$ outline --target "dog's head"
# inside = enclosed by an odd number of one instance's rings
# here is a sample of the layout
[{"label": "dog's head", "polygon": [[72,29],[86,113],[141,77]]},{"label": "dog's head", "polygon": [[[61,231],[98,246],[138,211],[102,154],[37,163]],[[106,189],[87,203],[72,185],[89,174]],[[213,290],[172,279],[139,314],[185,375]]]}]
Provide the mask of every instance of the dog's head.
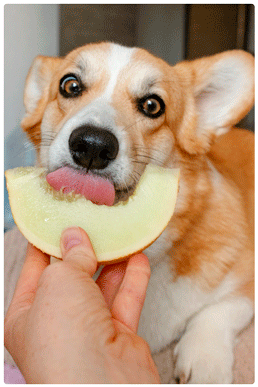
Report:
[{"label": "dog's head", "polygon": [[110,43],[101,43],[88,45],[78,48],[63,58],[38,57],[34,60],[26,81],[24,100],[26,111],[22,126],[36,146],[40,164],[52,171],[65,166],[107,178],[115,187],[116,201],[127,199],[134,189],[146,165],[150,163],[173,167],[177,164],[176,155],[180,151],[197,157],[208,151],[214,136],[223,133],[240,120],[252,108],[254,95],[253,75],[254,69],[253,58],[250,54],[240,51],[227,52],[189,62],[183,62],[173,67],[142,49],[124,47]]}]

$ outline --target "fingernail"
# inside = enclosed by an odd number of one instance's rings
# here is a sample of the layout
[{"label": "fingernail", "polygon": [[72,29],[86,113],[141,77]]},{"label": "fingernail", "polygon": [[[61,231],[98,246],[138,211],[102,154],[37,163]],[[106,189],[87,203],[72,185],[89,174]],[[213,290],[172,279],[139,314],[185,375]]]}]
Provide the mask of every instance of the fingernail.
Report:
[{"label": "fingernail", "polygon": [[65,251],[67,251],[71,249],[73,247],[80,244],[82,241],[82,235],[79,228],[77,227],[70,227],[72,228],[65,229],[62,234],[62,243]]}]

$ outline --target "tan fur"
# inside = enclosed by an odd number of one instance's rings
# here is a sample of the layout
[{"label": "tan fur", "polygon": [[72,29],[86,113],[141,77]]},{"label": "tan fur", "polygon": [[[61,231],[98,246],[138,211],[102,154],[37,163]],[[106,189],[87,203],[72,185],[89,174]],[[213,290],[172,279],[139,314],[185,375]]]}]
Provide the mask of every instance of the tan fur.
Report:
[{"label": "tan fur", "polygon": [[[235,184],[241,193],[241,205],[244,210],[246,218],[246,229],[250,238],[247,239],[247,246],[242,254],[241,259],[238,259],[233,268],[233,272],[240,278],[242,283],[238,292],[247,296],[254,301],[254,134],[250,131],[234,128],[232,130],[219,138],[214,144],[209,154],[211,160],[216,167],[236,190]],[[236,221],[233,214],[232,216],[232,223]]]},{"label": "tan fur", "polygon": [[[247,283],[250,289],[249,277],[253,275],[254,266],[252,246],[253,234],[253,222],[254,216],[253,209],[254,167],[253,152],[254,136],[250,132],[234,129],[228,133],[218,138],[209,152],[209,158],[225,179],[222,186],[223,190],[220,197],[214,196],[211,178],[209,173],[207,157],[197,156],[196,160],[180,151],[181,159],[179,163],[182,174],[186,174],[185,179],[188,183],[189,193],[184,207],[181,212],[171,219],[171,233],[175,230],[180,236],[175,243],[171,252],[174,267],[178,276],[182,275],[199,276],[198,281],[212,288],[216,287],[232,269],[240,277],[243,283]],[[246,292],[243,284],[242,291],[250,294],[251,291]]]},{"label": "tan fur", "polygon": [[[171,266],[176,276],[189,276],[193,278],[206,289],[215,289],[229,272],[234,272],[240,281],[239,292],[253,299],[253,198],[254,182],[253,135],[249,132],[234,129],[228,133],[217,137],[214,130],[201,121],[197,111],[198,98],[202,99],[213,73],[213,68],[226,58],[241,57],[247,72],[253,73],[253,59],[251,55],[240,51],[228,52],[190,62],[184,62],[172,67],[145,51],[140,49],[134,52],[133,58],[123,73],[119,75],[116,88],[112,97],[112,105],[117,112],[116,123],[124,128],[130,144],[131,158],[135,160],[134,173],[142,174],[144,163],[153,160],[160,165],[180,168],[182,184],[177,209],[168,227],[174,245],[170,252]],[[21,124],[36,146],[40,141],[40,130],[42,118],[47,111],[51,117],[52,130],[58,132],[67,120],[102,93],[109,79],[105,64],[110,50],[108,42],[98,45],[90,45],[77,49],[63,59],[39,58],[39,77],[45,79],[44,90],[36,108],[32,111],[25,90],[25,104],[28,113]],[[156,85],[166,105],[166,114],[155,120],[150,120],[140,116],[135,107],[131,95],[140,83],[136,75],[144,71],[144,66],[153,70]],[[96,71],[90,70],[89,89],[80,99],[66,100],[58,95],[58,82],[64,74],[70,72],[78,62],[82,65],[87,53],[96,57]],[[240,120],[249,111],[253,104],[253,89],[250,85],[250,90],[242,90],[243,95],[224,120],[224,125],[221,130],[228,130]],[[27,77],[26,90],[31,81],[32,69]],[[220,189],[216,190],[215,175],[220,183]]]},{"label": "tan fur", "polygon": [[242,193],[243,197],[243,202],[245,209],[251,236],[253,239],[254,233],[254,134],[250,131],[234,128],[231,131],[222,136],[217,139],[208,155],[212,162],[221,173],[231,181],[235,182]]}]

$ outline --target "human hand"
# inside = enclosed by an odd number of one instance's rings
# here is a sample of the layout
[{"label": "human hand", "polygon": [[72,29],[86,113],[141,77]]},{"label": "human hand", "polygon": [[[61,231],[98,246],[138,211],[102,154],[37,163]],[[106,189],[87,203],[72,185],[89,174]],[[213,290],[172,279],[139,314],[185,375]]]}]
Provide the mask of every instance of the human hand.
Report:
[{"label": "human hand", "polygon": [[31,245],[28,245],[27,257],[17,285],[13,299],[5,319],[5,344],[28,383],[71,383],[75,384],[82,383],[159,383],[159,376],[147,343],[136,334],[140,315],[150,274],[150,270],[147,258],[144,254],[138,254],[129,259],[128,263],[123,262],[105,267],[96,283],[91,279],[97,268],[97,261],[88,237],[81,228],[72,228],[64,231],[61,238],[62,261],[49,265],[49,257]]}]

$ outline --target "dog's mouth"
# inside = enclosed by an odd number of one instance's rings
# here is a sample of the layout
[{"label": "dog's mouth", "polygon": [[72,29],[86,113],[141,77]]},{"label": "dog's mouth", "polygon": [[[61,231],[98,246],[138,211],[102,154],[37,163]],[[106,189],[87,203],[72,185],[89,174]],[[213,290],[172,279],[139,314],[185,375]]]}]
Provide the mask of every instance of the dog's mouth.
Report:
[{"label": "dog's mouth", "polygon": [[78,170],[68,166],[60,167],[54,171],[47,174],[46,179],[51,186],[57,191],[62,190],[63,193],[68,193],[73,191],[74,193],[82,195],[87,199],[98,205],[103,205],[111,206],[118,203],[118,202],[127,200],[133,193],[136,187],[137,183],[135,180],[130,186],[123,187],[116,185],[111,179],[83,170]]},{"label": "dog's mouth", "polygon": [[115,188],[116,195],[115,196],[115,200],[114,204],[119,203],[117,202],[126,201],[134,192],[137,184],[135,181],[134,183],[127,187],[121,189]]}]

